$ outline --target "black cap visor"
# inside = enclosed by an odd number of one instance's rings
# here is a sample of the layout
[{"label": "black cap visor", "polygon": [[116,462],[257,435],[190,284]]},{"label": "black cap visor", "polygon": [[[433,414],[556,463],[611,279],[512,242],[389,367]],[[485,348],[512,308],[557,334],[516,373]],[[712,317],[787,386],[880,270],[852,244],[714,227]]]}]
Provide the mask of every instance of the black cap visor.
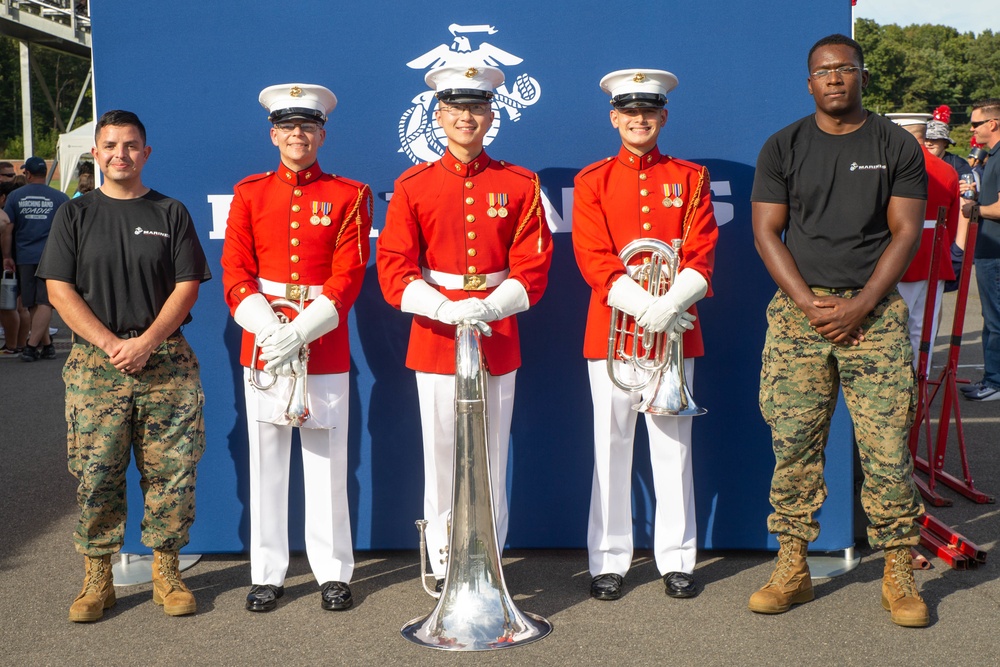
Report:
[{"label": "black cap visor", "polygon": [[324,124],[327,120],[327,116],[316,109],[308,108],[293,108],[278,109],[271,112],[268,117],[269,122],[274,123],[286,120],[296,119],[311,120]]},{"label": "black cap visor", "polygon": [[440,101],[458,104],[470,104],[490,102],[495,94],[491,91],[476,89],[448,89],[437,92],[436,97]]},{"label": "black cap visor", "polygon": [[666,105],[667,98],[663,95],[652,93],[630,93],[615,96],[612,100],[613,106],[618,109],[641,108],[662,108]]}]

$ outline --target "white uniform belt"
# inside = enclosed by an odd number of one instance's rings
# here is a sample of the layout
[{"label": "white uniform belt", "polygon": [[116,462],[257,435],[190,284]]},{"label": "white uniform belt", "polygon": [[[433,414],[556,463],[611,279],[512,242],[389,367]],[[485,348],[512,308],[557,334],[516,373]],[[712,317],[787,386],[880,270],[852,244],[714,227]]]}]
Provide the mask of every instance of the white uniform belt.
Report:
[{"label": "white uniform belt", "polygon": [[932,229],[936,227],[937,223],[937,219],[930,219],[924,221],[923,226],[924,229]]},{"label": "white uniform belt", "polygon": [[[423,267],[421,270],[423,278],[427,283],[449,289],[455,290],[484,289],[494,287],[498,285],[509,276],[509,269],[485,274],[451,274]],[[476,287],[470,287],[470,278],[476,283]]]},{"label": "white uniform belt", "polygon": [[299,301],[301,293],[305,292],[304,300],[309,301],[313,300],[322,295],[323,285],[303,285],[291,283],[282,283],[268,280],[262,278],[258,278],[259,286],[260,291],[265,295],[288,299],[294,301]]}]

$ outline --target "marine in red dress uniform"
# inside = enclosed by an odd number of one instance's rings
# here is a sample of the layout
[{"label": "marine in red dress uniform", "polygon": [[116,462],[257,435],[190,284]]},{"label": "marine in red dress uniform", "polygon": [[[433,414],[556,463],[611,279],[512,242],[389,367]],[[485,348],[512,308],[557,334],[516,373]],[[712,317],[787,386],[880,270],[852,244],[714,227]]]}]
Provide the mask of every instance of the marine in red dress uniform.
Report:
[{"label": "marine in red dress uniform", "polygon": [[444,67],[427,73],[427,84],[437,91],[439,106],[434,115],[448,136],[448,149],[441,160],[412,167],[397,179],[377,248],[377,264],[380,284],[387,303],[413,314],[406,366],[416,371],[424,441],[426,535],[435,577],[443,578],[445,568],[436,554],[447,544],[446,527],[451,504],[454,428],[455,325],[464,320],[478,321],[492,332],[481,340],[488,373],[489,446],[498,535],[501,548],[505,541],[507,521],[505,486],[506,454],[512,411],[515,371],[521,364],[516,314],[534,306],[545,290],[553,245],[541,202],[538,177],[529,170],[493,159],[483,151],[483,139],[492,122],[492,90],[503,82],[503,73],[492,67]]},{"label": "marine in red dress uniform", "polygon": [[[960,197],[957,172],[953,167],[933,154],[924,144],[926,124],[932,115],[921,113],[891,113],[886,116],[911,132],[921,144],[928,178],[928,188],[924,227],[917,252],[898,284],[898,289],[909,309],[908,325],[910,333],[910,341],[914,351],[913,362],[915,369],[919,361],[919,351],[929,284],[931,255],[939,207],[946,207],[946,230],[939,239],[938,249],[939,282],[936,287],[935,306],[932,327],[933,332],[937,332],[945,281],[956,279],[951,260],[951,246],[955,241],[959,223]],[[928,354],[926,371],[930,370],[932,359]]]},{"label": "marine in red dress uniform", "polygon": [[[282,158],[277,170],[248,177],[235,186],[222,257],[225,296],[236,321],[244,328],[241,348],[250,446],[251,590],[245,605],[249,611],[272,611],[281,595],[288,564],[288,486],[292,428],[300,426],[306,506],[306,550],[314,576],[321,585],[321,606],[328,610],[348,609],[353,602],[349,585],[354,565],[347,491],[348,373],[350,367],[347,316],[360,290],[369,254],[372,198],[368,185],[324,172],[315,157],[325,138],[324,124],[337,99],[326,87],[303,84],[285,84],[266,88],[259,97],[274,125],[270,135]],[[307,371],[309,417],[300,424],[284,416],[296,378]],[[301,314],[284,306],[280,311],[292,321],[282,324],[270,303],[278,298],[302,305]],[[250,385],[251,376],[262,386],[275,382],[268,390]],[[255,343],[261,349],[257,360],[251,358]],[[307,359],[300,352],[308,344]]]},{"label": "marine in red dress uniform", "polygon": [[[588,361],[595,417],[595,467],[588,538],[592,579],[591,595],[600,600],[618,599],[632,557],[631,476],[634,429],[638,413],[631,408],[644,397],[643,392],[626,392],[613,384],[606,371],[611,304],[634,317],[646,330],[682,333],[687,378],[693,373],[693,357],[703,356],[703,345],[694,302],[709,294],[718,231],[710,198],[709,174],[704,167],[662,154],[655,145],[666,116],[666,93],[678,84],[675,75],[661,70],[622,70],[605,76],[600,86],[613,97],[612,124],[619,130],[624,144],[618,154],[584,168],[575,179],[573,219],[573,244],[580,271],[592,289],[583,350]],[[692,577],[696,554],[696,532],[690,458],[691,416],[647,416],[656,500],[654,555],[669,596],[689,598],[698,592]],[[618,253],[629,243],[641,238],[681,242],[676,280],[667,295],[653,298],[631,278]],[[638,383],[644,376],[618,359],[617,371],[631,383]]]}]

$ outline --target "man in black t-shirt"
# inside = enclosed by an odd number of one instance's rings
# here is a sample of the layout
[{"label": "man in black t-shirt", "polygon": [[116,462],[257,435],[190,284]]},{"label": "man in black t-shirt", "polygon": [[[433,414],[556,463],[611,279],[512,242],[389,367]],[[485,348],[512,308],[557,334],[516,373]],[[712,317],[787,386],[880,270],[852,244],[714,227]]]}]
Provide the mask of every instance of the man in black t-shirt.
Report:
[{"label": "man in black t-shirt", "polygon": [[179,577],[178,550],[187,544],[194,517],[196,465],[204,450],[203,396],[197,359],[179,329],[190,317],[201,283],[212,277],[186,207],[142,184],[141,171],[150,154],[143,125],[131,111],[109,111],[97,122],[94,157],[105,178],[101,188],[61,206],[57,213],[36,274],[47,282],[50,299],[77,338],[64,367],[69,467],[79,483],[77,495],[81,514],[74,540],[77,550],[85,556],[86,575],[83,589],[70,608],[69,619],[76,622],[96,621],[115,600],[109,557],[121,549],[126,521],[125,488],[130,451],[134,450],[144,492],[143,544],[153,549],[153,601],[172,617],[194,613],[197,602]]},{"label": "man in black t-shirt", "polygon": [[897,624],[919,628],[928,624],[927,608],[917,592],[912,573],[911,547],[920,540],[915,518],[923,512],[911,480],[913,467],[907,444],[913,397],[912,351],[908,339],[906,306],[895,287],[914,254],[922,231],[927,186],[922,150],[907,132],[863,108],[860,95],[868,80],[860,45],[844,35],[832,35],[815,43],[808,56],[808,87],[817,111],[773,135],[760,151],[752,196],[753,227],[756,247],[779,289],[768,308],[768,329],[761,373],[760,408],[771,428],[776,464],[771,486],[768,531],[778,534],[779,561],[768,583],[750,598],[749,609],[759,613],[779,613],[814,597],[806,558],[807,544],[820,534],[815,516],[827,494],[823,478],[824,450],[840,385],[852,417],[865,476],[861,500],[871,523],[868,532],[870,546],[886,550],[881,602]]}]

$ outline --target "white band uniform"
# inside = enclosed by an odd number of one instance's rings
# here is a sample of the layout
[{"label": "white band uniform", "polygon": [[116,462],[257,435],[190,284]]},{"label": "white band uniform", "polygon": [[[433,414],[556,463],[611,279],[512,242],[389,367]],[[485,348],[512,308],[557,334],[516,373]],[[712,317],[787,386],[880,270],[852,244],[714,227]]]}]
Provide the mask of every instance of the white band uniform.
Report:
[{"label": "white band uniform", "polygon": [[[638,412],[631,407],[642,399],[640,392],[628,393],[616,387],[609,378],[606,360],[587,360],[594,410],[595,463],[588,530],[589,569],[592,576],[610,573],[625,576],[632,563],[633,549],[632,496],[631,490],[633,443]],[[693,573],[697,554],[697,535],[690,446],[692,417],[646,416],[655,497],[654,544],[653,550],[657,568],[661,575],[671,572]],[[694,359],[684,359],[685,373],[689,383],[693,383]],[[620,375],[634,381],[628,374],[636,372],[617,360]]]},{"label": "white band uniform", "polygon": [[[450,375],[416,372],[424,455],[424,517],[428,522],[426,529],[427,550],[433,573],[436,578],[445,577],[446,565],[441,563],[440,550],[448,546],[447,526],[452,504],[452,490],[454,470],[455,414],[455,377]],[[515,389],[516,370],[505,375],[495,376],[486,373],[488,429],[487,442],[498,544],[502,553],[508,527],[508,510],[506,492],[507,457]]]},{"label": "white band uniform", "polygon": [[[422,277],[429,284],[445,288],[451,290],[460,290],[464,289],[465,281],[465,275],[461,274],[451,274],[422,267]],[[485,287],[490,288],[498,286],[504,280],[509,276],[509,270],[505,270],[486,274],[481,274],[481,278],[485,279]]]},{"label": "white band uniform", "polygon": [[[317,582],[339,581],[350,583],[354,566],[347,486],[347,468],[349,396],[349,373],[309,375],[310,394],[326,396],[327,411],[326,417],[341,428],[300,428],[305,506],[305,539],[307,556]],[[250,369],[243,368],[250,454],[250,520],[251,580],[256,584],[283,585],[289,561],[288,533],[289,467],[293,427],[270,424],[259,420],[273,401],[248,384]]]}]

